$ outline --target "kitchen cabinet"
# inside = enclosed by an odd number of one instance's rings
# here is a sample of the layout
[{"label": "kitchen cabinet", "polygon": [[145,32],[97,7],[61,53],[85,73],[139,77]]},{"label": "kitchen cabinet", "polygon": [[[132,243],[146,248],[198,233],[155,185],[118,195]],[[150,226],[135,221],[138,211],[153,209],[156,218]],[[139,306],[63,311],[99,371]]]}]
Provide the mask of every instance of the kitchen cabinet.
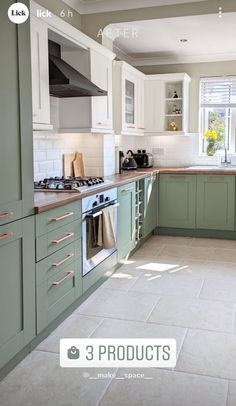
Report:
[{"label": "kitchen cabinet", "polygon": [[107,96],[80,97],[72,98],[63,98],[59,100],[59,132],[76,132],[109,133],[113,132],[112,98],[112,61],[114,57],[114,54],[108,51],[106,53],[100,53],[92,49],[88,51],[84,50],[63,50],[62,46],[62,58],[68,63],[94,83],[95,85],[108,92]]},{"label": "kitchen cabinet", "polygon": [[125,257],[135,246],[135,193],[136,190],[135,185],[135,181],[118,188],[118,200],[119,204],[118,211],[118,246],[118,259]]},{"label": "kitchen cabinet", "polygon": [[158,133],[165,135],[186,135],[189,130],[189,89],[190,77],[185,73],[179,73],[177,74],[166,74],[146,75],[145,82],[145,133],[150,135]]},{"label": "kitchen cabinet", "polygon": [[115,134],[138,135],[144,135],[144,129],[145,125],[144,120],[144,83],[145,75],[133,67],[122,61],[114,61],[113,66],[113,103],[114,125]]},{"label": "kitchen cabinet", "polygon": [[81,255],[81,239],[70,244],[36,264],[37,296],[37,334],[46,327],[81,295],[82,295],[82,279],[81,270],[82,266]]},{"label": "kitchen cabinet", "polygon": [[153,135],[157,133],[161,133],[164,128],[164,81],[158,78],[159,75],[147,75],[145,81],[145,134],[149,135]]},{"label": "kitchen cabinet", "polygon": [[153,231],[157,226],[157,179],[156,175],[151,175],[153,176],[146,177],[144,180],[144,213],[143,217],[144,221],[143,228],[143,236],[145,237]]},{"label": "kitchen cabinet", "polygon": [[229,230],[234,230],[235,216],[235,175],[197,175],[197,228],[202,229]]},{"label": "kitchen cabinet", "polygon": [[33,213],[33,168],[32,111],[31,102],[32,104],[31,87],[29,78],[31,77],[30,48],[30,30],[29,21],[19,25],[10,23],[7,17],[7,9],[13,2],[9,0],[4,2],[1,9],[0,18],[1,31],[5,34],[0,37],[1,64],[0,87],[1,91],[0,106],[0,120],[1,126],[0,149],[0,183],[1,187],[0,200],[0,226],[29,215]]},{"label": "kitchen cabinet", "polygon": [[82,295],[82,255],[81,224],[82,222],[81,201],[77,201],[60,207],[49,210],[36,216],[36,288],[37,310],[37,335],[45,328],[65,310],[77,299]]},{"label": "kitchen cabinet", "polygon": [[190,229],[195,228],[196,223],[195,219],[196,205],[196,175],[174,174],[160,174],[159,195],[159,217],[158,221],[159,227],[188,228]]},{"label": "kitchen cabinet", "polygon": [[0,368],[2,367],[32,340],[36,334],[35,325],[35,263],[34,232],[34,217],[29,217],[0,227],[0,318],[1,322],[0,337]]},{"label": "kitchen cabinet", "polygon": [[33,110],[32,114],[33,128],[35,130],[49,130],[53,128],[50,122],[50,107],[49,84],[49,72],[48,68],[49,64],[48,59],[48,25],[44,22],[42,18],[38,18],[32,15],[30,19],[31,29],[31,53],[32,75],[32,100]]}]

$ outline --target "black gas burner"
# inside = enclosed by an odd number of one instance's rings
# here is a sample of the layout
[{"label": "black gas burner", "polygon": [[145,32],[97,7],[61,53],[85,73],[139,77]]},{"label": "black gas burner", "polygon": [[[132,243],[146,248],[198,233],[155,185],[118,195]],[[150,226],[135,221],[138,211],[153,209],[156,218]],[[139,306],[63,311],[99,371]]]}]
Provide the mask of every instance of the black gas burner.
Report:
[{"label": "black gas burner", "polygon": [[43,180],[34,182],[34,189],[38,191],[74,191],[76,192],[84,190],[92,186],[97,187],[95,186],[100,186],[104,183],[104,179],[101,177],[87,177],[83,178],[79,177],[52,177],[50,178],[46,178]]}]

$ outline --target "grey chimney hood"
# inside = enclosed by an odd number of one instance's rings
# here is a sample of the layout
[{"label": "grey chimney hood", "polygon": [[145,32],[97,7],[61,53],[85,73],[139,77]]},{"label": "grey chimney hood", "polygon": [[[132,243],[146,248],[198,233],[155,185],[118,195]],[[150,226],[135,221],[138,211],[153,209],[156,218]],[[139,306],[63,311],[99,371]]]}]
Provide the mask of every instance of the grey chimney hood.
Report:
[{"label": "grey chimney hood", "polygon": [[68,64],[63,60],[61,58],[61,49],[60,45],[54,42],[49,40],[49,83],[50,95],[58,98],[75,97],[100,96],[107,96],[107,91],[102,90],[90,81],[84,76]]}]

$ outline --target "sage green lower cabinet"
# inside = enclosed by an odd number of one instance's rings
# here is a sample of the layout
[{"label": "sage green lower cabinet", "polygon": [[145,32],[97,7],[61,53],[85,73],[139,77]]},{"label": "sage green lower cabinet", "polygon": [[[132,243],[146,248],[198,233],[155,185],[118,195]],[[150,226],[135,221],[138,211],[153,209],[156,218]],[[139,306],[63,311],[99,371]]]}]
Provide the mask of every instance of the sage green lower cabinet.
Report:
[{"label": "sage green lower cabinet", "polygon": [[157,224],[157,179],[156,174],[155,176],[151,176],[144,179],[144,209],[143,222],[144,220],[143,229],[143,236],[145,237],[149,234],[156,228]]},{"label": "sage green lower cabinet", "polygon": [[135,182],[130,183],[118,188],[118,200],[119,204],[118,211],[118,235],[117,239],[118,247],[118,259],[125,257],[135,246]]},{"label": "sage green lower cabinet", "polygon": [[[8,9],[14,2],[10,0],[1,1],[0,12],[0,22],[1,30],[0,43],[1,63],[0,86],[0,121],[1,125],[0,148],[0,183],[1,187],[0,200],[0,226],[33,214],[34,205],[33,186],[32,182],[33,176],[33,152],[32,119],[31,67],[30,52],[30,18],[23,24],[15,24],[10,22],[7,16]],[[23,3],[29,7],[29,1],[27,0]]]},{"label": "sage green lower cabinet", "polygon": [[197,229],[233,230],[234,230],[235,216],[235,175],[223,175],[197,175]]},{"label": "sage green lower cabinet", "polygon": [[0,227],[0,319],[1,323],[0,334],[0,369],[35,337],[36,332],[35,323],[35,268],[34,219],[32,216]]},{"label": "sage green lower cabinet", "polygon": [[[47,270],[49,272],[42,272],[45,276],[45,280],[38,285],[37,286],[37,335],[45,328],[76,300],[78,298],[82,295],[82,275],[81,271],[82,267],[82,262],[81,257],[75,259],[71,263],[71,256],[73,253],[73,247],[70,247],[70,253],[68,250],[68,254],[58,252],[56,261],[53,254],[52,256],[50,266],[47,259],[37,264],[37,273]],[[79,240],[74,243],[74,245],[81,245],[81,241]]]},{"label": "sage green lower cabinet", "polygon": [[36,286],[37,308],[37,335],[44,329],[75,301],[82,295],[82,240],[81,236],[82,230],[82,221],[81,202],[79,201],[56,208],[40,214],[36,216]]},{"label": "sage green lower cabinet", "polygon": [[160,174],[159,191],[159,214],[158,223],[159,227],[182,228],[195,228],[196,223],[195,219],[196,205],[196,175],[174,174]]}]

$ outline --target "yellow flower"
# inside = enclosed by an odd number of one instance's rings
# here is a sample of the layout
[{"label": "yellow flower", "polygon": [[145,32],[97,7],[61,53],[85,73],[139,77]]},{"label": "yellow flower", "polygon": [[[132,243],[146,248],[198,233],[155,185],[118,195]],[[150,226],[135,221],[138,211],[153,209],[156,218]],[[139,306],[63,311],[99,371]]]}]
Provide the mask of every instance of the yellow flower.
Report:
[{"label": "yellow flower", "polygon": [[218,137],[217,132],[215,131],[207,130],[204,132],[204,136],[203,134],[204,138],[205,138],[209,140],[210,138],[213,142],[213,140],[216,141]]}]

